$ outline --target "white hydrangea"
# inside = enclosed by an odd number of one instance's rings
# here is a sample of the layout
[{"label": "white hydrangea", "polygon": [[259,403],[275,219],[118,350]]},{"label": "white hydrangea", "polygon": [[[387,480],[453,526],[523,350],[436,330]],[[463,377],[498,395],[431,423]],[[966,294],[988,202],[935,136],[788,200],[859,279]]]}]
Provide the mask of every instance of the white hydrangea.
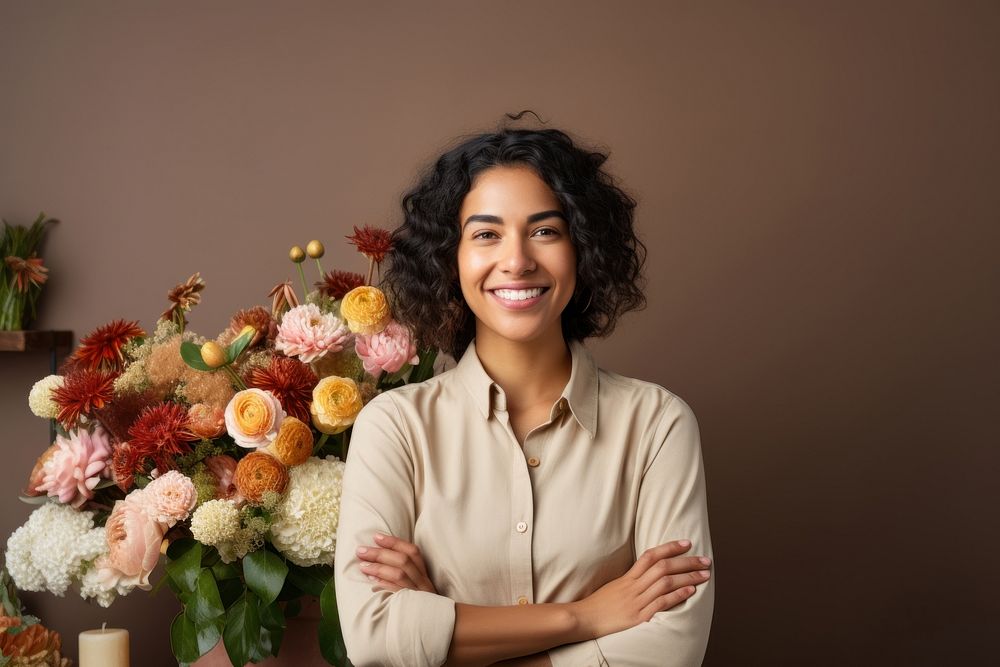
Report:
[{"label": "white hydrangea", "polygon": [[108,587],[105,580],[102,578],[102,574],[98,568],[91,566],[84,573],[80,581],[80,595],[84,598],[94,598],[100,606],[105,608],[109,607],[119,594],[123,595],[127,594],[130,590],[121,590],[115,586]]},{"label": "white hydrangea", "polygon": [[8,540],[6,556],[7,567],[16,586],[24,591],[48,591],[58,596],[63,596],[68,588],[79,580],[82,573],[96,558],[108,551],[104,528],[94,527],[92,513],[88,511],[76,511],[69,506],[55,503],[46,503],[33,512],[26,523],[15,531]]},{"label": "white hydrangea", "polygon": [[285,497],[277,509],[278,518],[271,526],[270,532],[273,545],[294,563],[303,567],[333,563],[336,543],[336,532],[338,528],[344,463],[332,455],[323,460],[315,457],[309,458],[304,464],[290,468],[290,479]]},{"label": "white hydrangea", "polygon": [[58,416],[59,408],[52,397],[52,391],[63,386],[64,377],[59,375],[49,375],[35,383],[29,393],[28,402],[32,413],[39,417],[52,420]]},{"label": "white hydrangea", "polygon": [[229,500],[217,499],[205,502],[196,509],[191,519],[191,531],[193,536],[197,541],[210,546],[216,546],[233,540],[240,527],[240,515],[236,504]]}]

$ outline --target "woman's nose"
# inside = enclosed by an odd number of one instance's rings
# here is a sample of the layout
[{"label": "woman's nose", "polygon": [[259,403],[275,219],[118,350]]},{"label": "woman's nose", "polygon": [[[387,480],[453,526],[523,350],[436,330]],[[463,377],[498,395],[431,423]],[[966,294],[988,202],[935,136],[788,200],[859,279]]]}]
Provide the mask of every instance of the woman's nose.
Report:
[{"label": "woman's nose", "polygon": [[502,271],[518,275],[523,275],[535,269],[537,265],[530,254],[529,249],[525,247],[525,241],[513,238],[508,240],[500,263]]}]

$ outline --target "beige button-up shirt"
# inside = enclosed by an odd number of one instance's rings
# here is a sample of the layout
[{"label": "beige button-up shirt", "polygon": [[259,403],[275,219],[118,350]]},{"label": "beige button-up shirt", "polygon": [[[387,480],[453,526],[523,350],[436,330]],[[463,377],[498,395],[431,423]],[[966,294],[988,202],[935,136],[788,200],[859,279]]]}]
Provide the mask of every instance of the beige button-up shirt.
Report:
[{"label": "beige button-up shirt", "polygon": [[[578,601],[627,571],[645,549],[676,539],[691,539],[691,554],[712,556],[699,432],[694,414],[685,402],[660,386],[598,369],[583,345],[572,342],[572,375],[560,399],[552,406],[549,421],[529,432],[521,448],[510,426],[504,394],[483,369],[472,342],[456,367],[427,381],[383,393],[367,404],[356,421],[345,471],[335,564],[337,600],[349,656],[354,665],[438,666],[445,661],[453,633],[456,602],[480,605],[513,605]],[[714,576],[687,601],[633,628],[597,639],[554,648],[548,652],[554,666],[700,665],[706,649],[714,605]],[[375,590],[360,570],[356,547],[373,545],[374,532],[384,532],[415,543],[421,550],[438,595],[406,589],[393,593]]]}]

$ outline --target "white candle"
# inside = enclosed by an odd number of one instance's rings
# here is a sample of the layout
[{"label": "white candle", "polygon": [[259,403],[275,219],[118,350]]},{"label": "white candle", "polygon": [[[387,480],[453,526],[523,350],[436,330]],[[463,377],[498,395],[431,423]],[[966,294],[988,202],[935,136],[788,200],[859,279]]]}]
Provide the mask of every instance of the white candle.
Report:
[{"label": "white candle", "polygon": [[115,628],[107,628],[102,625],[101,629],[84,631],[79,634],[79,667],[129,667],[129,634],[127,630]]}]

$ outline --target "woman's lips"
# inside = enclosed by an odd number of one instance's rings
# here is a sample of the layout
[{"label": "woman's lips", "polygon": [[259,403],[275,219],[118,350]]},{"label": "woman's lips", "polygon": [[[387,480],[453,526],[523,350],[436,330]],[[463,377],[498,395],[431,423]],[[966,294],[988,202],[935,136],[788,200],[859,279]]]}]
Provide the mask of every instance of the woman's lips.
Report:
[{"label": "woman's lips", "polygon": [[[536,296],[522,299],[512,299],[506,298],[497,293],[499,291],[507,292],[508,290],[488,290],[489,295],[506,309],[513,310],[523,310],[528,309],[540,302],[548,291],[548,288],[541,288],[541,293]],[[519,291],[517,290],[510,290],[511,291]]]}]

